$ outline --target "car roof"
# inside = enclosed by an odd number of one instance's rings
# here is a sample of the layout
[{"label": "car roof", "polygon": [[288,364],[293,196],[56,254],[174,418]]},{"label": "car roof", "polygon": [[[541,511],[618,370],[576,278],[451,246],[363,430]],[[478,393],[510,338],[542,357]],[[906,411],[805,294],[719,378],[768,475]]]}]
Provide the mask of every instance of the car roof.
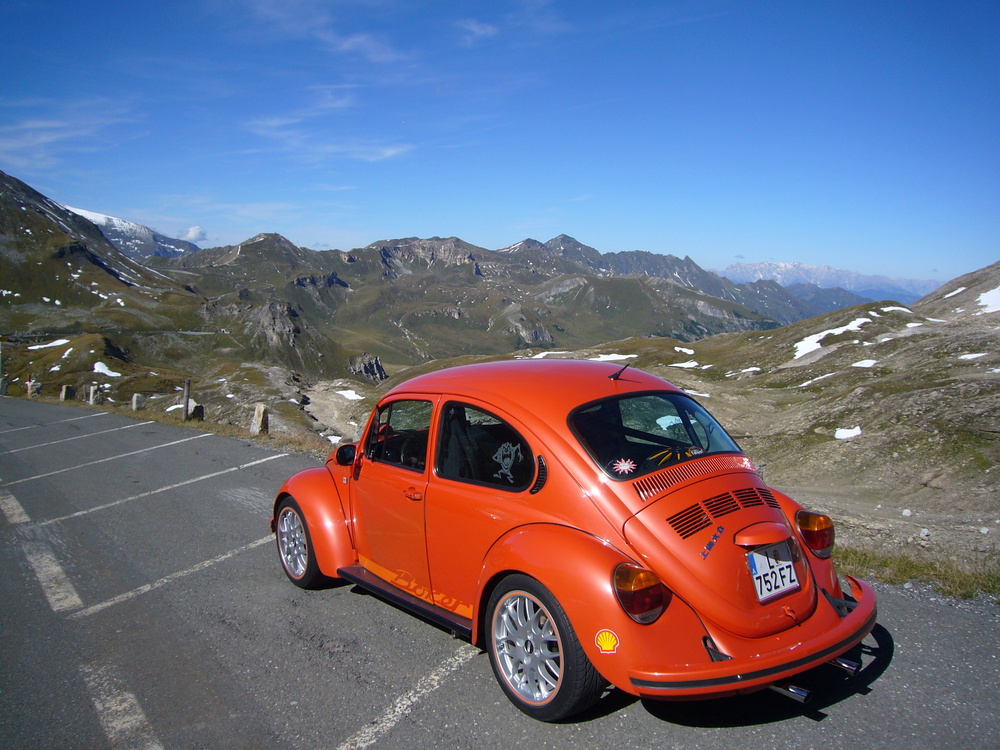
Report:
[{"label": "car roof", "polygon": [[[531,359],[498,361],[453,367],[418,376],[392,389],[387,396],[393,396],[408,392],[437,393],[478,398],[502,406],[513,405],[538,417],[564,420],[569,411],[582,404],[608,397],[627,393],[665,390],[679,392],[679,388],[651,374],[629,367],[623,362],[602,362],[586,360]],[[611,378],[619,372],[617,379]]]}]

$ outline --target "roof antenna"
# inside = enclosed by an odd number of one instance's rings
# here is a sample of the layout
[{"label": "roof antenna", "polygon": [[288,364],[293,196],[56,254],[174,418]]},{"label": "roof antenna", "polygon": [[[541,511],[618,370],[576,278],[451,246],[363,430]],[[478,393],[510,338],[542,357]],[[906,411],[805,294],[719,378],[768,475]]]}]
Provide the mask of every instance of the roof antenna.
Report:
[{"label": "roof antenna", "polygon": [[624,371],[629,367],[631,363],[626,363],[621,369],[609,376],[609,379],[614,380],[618,380]]}]

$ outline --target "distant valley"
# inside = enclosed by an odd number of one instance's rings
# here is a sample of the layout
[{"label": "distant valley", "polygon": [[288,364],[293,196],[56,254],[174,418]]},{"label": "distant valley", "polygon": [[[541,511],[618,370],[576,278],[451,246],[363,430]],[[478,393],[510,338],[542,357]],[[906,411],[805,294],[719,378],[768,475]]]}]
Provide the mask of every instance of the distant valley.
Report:
[{"label": "distant valley", "polygon": [[[9,395],[25,396],[28,378],[42,386],[41,397],[56,398],[63,385],[97,388],[110,408],[123,408],[134,392],[147,395],[152,410],[177,409],[183,380],[192,379],[193,396],[213,423],[245,428],[257,401],[270,405],[274,433],[322,435],[325,445],[354,438],[380,392],[415,373],[490,358],[554,356],[619,360],[660,375],[691,392],[723,420],[773,483],[839,515],[848,541],[973,560],[995,561],[1000,525],[1000,262],[945,283],[911,304],[898,299],[872,301],[844,288],[827,289],[784,275],[788,288],[769,278],[736,281],[705,270],[690,259],[644,252],[602,253],[567,236],[490,250],[453,238],[398,238],[347,251],[312,251],[273,233],[254,236],[237,245],[172,253],[143,250],[131,258],[106,236],[104,228],[0,172],[0,352]],[[126,226],[115,242],[130,243]]]},{"label": "distant valley", "polygon": [[690,258],[644,252],[602,253],[564,234],[544,243],[528,239],[498,250],[477,247],[457,238],[409,238],[383,241],[348,251],[316,251],[299,247],[277,234],[261,234],[234,246],[200,249],[190,243],[164,237],[141,225],[80,209],[66,209],[10,176],[2,175],[5,298],[0,324],[11,335],[114,334],[114,346],[139,362],[168,361],[196,375],[249,362],[289,369],[311,377],[349,376],[360,371],[372,377],[431,360],[464,355],[499,354],[534,347],[570,349],[635,335],[693,341],[725,331],[764,330],[865,301],[849,291],[803,285],[788,290],[768,279],[737,284],[702,268]]}]

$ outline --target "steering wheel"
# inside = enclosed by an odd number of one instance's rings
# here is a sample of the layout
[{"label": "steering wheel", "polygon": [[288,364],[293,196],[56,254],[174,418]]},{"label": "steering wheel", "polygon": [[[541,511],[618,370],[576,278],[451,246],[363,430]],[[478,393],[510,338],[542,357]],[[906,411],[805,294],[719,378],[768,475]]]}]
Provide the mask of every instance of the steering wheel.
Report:
[{"label": "steering wheel", "polygon": [[403,442],[400,448],[400,463],[404,466],[423,470],[426,458],[426,441],[417,435],[409,435]]}]

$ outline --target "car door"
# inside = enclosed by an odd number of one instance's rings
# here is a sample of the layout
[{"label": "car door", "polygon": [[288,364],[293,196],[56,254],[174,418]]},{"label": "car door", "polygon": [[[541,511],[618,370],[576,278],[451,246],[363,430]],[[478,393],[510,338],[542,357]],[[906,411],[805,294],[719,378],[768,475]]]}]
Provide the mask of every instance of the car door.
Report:
[{"label": "car door", "polygon": [[425,515],[431,418],[435,397],[416,397],[406,396],[380,405],[372,419],[361,447],[364,453],[355,479],[351,482],[355,529],[360,564],[383,579],[415,596],[433,602],[425,542]]},{"label": "car door", "polygon": [[435,471],[431,478],[431,497],[426,510],[427,552],[434,584],[435,604],[465,617],[472,617],[481,565],[488,549],[505,532],[538,517],[527,498],[536,476],[536,460],[531,446],[513,422],[496,408],[470,400],[448,400],[442,405],[436,434]]}]

